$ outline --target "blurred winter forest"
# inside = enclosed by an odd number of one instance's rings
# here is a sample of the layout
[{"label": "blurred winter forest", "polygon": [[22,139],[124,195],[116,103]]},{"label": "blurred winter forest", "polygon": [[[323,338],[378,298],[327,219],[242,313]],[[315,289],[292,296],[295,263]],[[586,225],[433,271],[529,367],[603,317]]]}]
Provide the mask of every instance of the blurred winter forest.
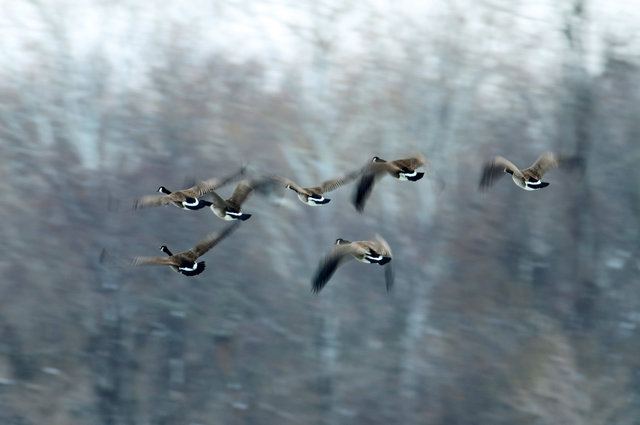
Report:
[{"label": "blurred winter forest", "polygon": [[[595,0],[269,1],[250,0],[161,2],[11,0],[0,2],[0,175],[2,179],[0,281],[0,423],[5,425],[244,424],[638,424],[640,416],[640,168],[640,2]],[[330,194],[333,202],[315,209],[301,204],[289,190],[277,203],[251,197],[243,209],[254,216],[204,257],[206,272],[190,279],[165,267],[118,267],[98,261],[103,248],[120,256],[159,255],[161,243],[179,252],[227,224],[208,211],[182,211],[172,206],[132,211],[132,202],[164,185],[175,191],[188,181],[224,175],[244,164],[312,186],[361,165],[375,155],[391,160],[416,153],[423,152],[431,161],[431,175],[416,183],[380,180],[362,216],[351,205],[351,185]],[[386,294],[382,268],[351,262],[342,267],[319,295],[310,294],[310,275],[337,237],[365,241],[380,232],[393,248],[397,285]],[[484,160],[502,154],[524,168],[546,150],[582,155],[587,166],[584,176],[558,169],[548,173],[548,189],[524,192],[505,177],[485,193],[476,189]]]}]

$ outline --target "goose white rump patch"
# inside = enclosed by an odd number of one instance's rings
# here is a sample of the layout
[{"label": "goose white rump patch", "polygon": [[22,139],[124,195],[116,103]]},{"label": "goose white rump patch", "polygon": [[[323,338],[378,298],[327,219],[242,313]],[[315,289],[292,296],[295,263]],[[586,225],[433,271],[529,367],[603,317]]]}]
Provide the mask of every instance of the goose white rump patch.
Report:
[{"label": "goose white rump patch", "polygon": [[370,263],[374,261],[379,261],[383,259],[383,256],[379,256],[375,257],[367,255],[366,254],[362,261],[368,263]]},{"label": "goose white rump patch", "polygon": [[197,206],[198,206],[200,202],[199,201],[196,197],[195,200],[196,201],[192,203],[186,202],[188,201],[183,201],[182,204],[186,206],[192,206],[190,207]]},{"label": "goose white rump patch", "polygon": [[541,188],[542,183],[539,179],[538,181],[532,182],[527,181],[526,180],[524,189],[530,191],[536,190]]},{"label": "goose white rump patch", "polygon": [[415,171],[411,173],[399,173],[399,180],[408,180],[409,177],[415,177],[417,174],[417,170],[413,170]]},{"label": "goose white rump patch", "polygon": [[306,202],[308,205],[317,206],[321,204],[325,199],[324,197],[318,198],[314,198],[308,197]]},{"label": "goose white rump patch", "polygon": [[195,271],[198,267],[199,263],[195,261],[193,267],[189,268],[190,267],[179,267],[179,270],[190,271]]}]

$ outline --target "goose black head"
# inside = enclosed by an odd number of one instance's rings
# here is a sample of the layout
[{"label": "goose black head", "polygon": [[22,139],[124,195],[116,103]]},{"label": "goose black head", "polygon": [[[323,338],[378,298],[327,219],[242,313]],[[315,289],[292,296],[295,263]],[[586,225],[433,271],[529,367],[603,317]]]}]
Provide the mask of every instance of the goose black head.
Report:
[{"label": "goose black head", "polygon": [[172,193],[172,192],[167,189],[166,187],[162,186],[160,186],[157,191],[161,193],[166,194],[168,195]]},{"label": "goose black head", "polygon": [[377,156],[374,156],[371,161],[375,163],[382,162],[386,162],[386,161]]},{"label": "goose black head", "polygon": [[171,252],[166,245],[162,245],[159,249],[163,252],[170,256],[174,255]]}]

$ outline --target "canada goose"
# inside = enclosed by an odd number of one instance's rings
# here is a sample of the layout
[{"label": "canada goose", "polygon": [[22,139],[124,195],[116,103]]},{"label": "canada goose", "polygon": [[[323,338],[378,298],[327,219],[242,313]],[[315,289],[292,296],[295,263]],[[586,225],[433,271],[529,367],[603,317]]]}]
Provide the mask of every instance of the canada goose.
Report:
[{"label": "canada goose", "polygon": [[408,181],[415,181],[419,180],[424,176],[424,172],[418,172],[416,169],[429,163],[422,154],[418,154],[413,157],[391,161],[386,161],[376,156],[373,157],[370,163],[366,168],[356,187],[353,201],[355,206],[358,211],[362,211],[377,179],[387,174],[399,180]]},{"label": "canada goose", "polygon": [[319,186],[311,187],[302,187],[288,179],[282,179],[286,188],[295,191],[300,201],[308,205],[315,206],[326,204],[331,200],[324,197],[325,193],[332,191],[354,180],[363,171],[357,170],[343,176],[322,182]]},{"label": "canada goose", "polygon": [[560,165],[575,166],[581,164],[581,159],[577,157],[572,157],[560,156],[552,152],[545,152],[528,168],[522,170],[517,167],[511,162],[505,158],[500,156],[495,157],[485,164],[479,185],[480,189],[486,190],[490,186],[500,177],[505,173],[510,174],[515,184],[525,190],[532,191],[547,187],[550,183],[541,181],[542,177],[547,171]]},{"label": "canada goose", "polygon": [[318,293],[327,283],[340,265],[352,258],[365,263],[373,263],[381,265],[386,265],[385,270],[386,289],[389,291],[393,284],[393,270],[390,263],[392,259],[392,253],[390,248],[386,241],[377,234],[375,241],[360,241],[352,242],[340,238],[336,240],[334,247],[320,263],[312,279],[312,284],[311,293]]},{"label": "canada goose", "polygon": [[192,210],[198,210],[211,205],[211,203],[198,198],[200,198],[225,185],[232,181],[244,173],[244,167],[237,172],[222,178],[213,178],[200,182],[189,188],[172,192],[164,186],[159,186],[158,191],[163,195],[151,195],[143,197],[134,203],[134,209],[164,205],[174,205],[180,208]]},{"label": "canada goose", "polygon": [[251,214],[242,213],[241,209],[242,205],[253,191],[267,191],[274,185],[280,184],[275,177],[263,177],[250,180],[240,181],[229,198],[225,200],[218,194],[214,191],[209,192],[213,198],[213,202],[208,204],[215,215],[225,220],[240,220],[244,221],[250,218]]},{"label": "canada goose", "polygon": [[135,257],[132,262],[133,265],[144,265],[153,264],[168,265],[175,271],[188,276],[192,276],[200,274],[205,268],[205,261],[195,261],[208,251],[237,228],[240,223],[235,223],[225,227],[222,231],[211,234],[191,249],[177,254],[173,254],[166,245],[161,245],[160,250],[169,256],[167,257]]}]

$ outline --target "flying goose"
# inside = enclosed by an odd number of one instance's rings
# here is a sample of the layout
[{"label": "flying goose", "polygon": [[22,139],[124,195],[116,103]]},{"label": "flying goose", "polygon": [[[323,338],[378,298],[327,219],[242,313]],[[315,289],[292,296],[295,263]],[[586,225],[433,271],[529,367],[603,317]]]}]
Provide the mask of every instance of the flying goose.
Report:
[{"label": "flying goose", "polygon": [[300,201],[308,205],[315,206],[326,204],[331,200],[324,197],[325,193],[332,191],[354,180],[362,171],[360,170],[356,170],[344,176],[325,181],[318,186],[312,187],[303,187],[288,179],[282,178],[286,188],[293,190],[297,195]]},{"label": "flying goose", "polygon": [[517,167],[511,162],[505,158],[500,156],[495,157],[485,164],[479,185],[480,189],[486,190],[490,186],[500,177],[506,173],[510,174],[515,184],[525,190],[530,191],[541,189],[549,185],[549,183],[541,181],[544,174],[551,169],[563,165],[574,166],[580,164],[581,160],[577,157],[570,157],[560,156],[552,152],[545,152],[528,168],[522,170]]},{"label": "flying goose", "polygon": [[235,179],[244,173],[244,167],[237,172],[222,178],[213,178],[200,182],[189,188],[172,192],[164,186],[159,186],[158,191],[163,195],[149,195],[141,198],[134,202],[134,209],[164,205],[174,205],[183,209],[198,210],[211,205],[210,202],[199,199],[202,197],[227,184]]},{"label": "flying goose", "polygon": [[147,265],[151,264],[168,265],[175,271],[183,274],[187,276],[192,276],[197,275],[203,272],[205,268],[205,261],[195,261],[201,256],[207,252],[238,227],[239,223],[235,223],[225,227],[222,231],[211,234],[195,246],[189,250],[175,254],[172,253],[166,245],[161,245],[160,250],[165,253],[169,257],[135,257],[132,262],[133,265]]},{"label": "flying goose", "polygon": [[392,253],[390,248],[386,241],[377,234],[374,241],[360,241],[352,242],[340,238],[336,240],[334,247],[320,263],[313,276],[311,292],[318,293],[327,283],[340,265],[353,258],[364,263],[373,263],[381,265],[386,265],[385,270],[386,289],[389,291],[393,284],[393,270],[390,263],[392,259]]},{"label": "flying goose", "polygon": [[214,191],[211,191],[210,194],[213,198],[213,202],[208,205],[215,215],[225,220],[240,220],[244,221],[250,218],[251,214],[242,213],[241,209],[242,205],[253,191],[268,192],[275,185],[279,185],[279,180],[274,177],[262,177],[249,180],[244,180],[240,181],[228,199],[224,199]]},{"label": "flying goose", "polygon": [[400,159],[388,162],[376,156],[373,157],[370,163],[366,168],[356,187],[353,200],[356,209],[360,212],[364,209],[365,203],[370,195],[376,180],[387,174],[399,180],[406,181],[415,181],[419,180],[424,176],[424,172],[418,172],[416,169],[429,163],[421,153],[409,158]]}]

